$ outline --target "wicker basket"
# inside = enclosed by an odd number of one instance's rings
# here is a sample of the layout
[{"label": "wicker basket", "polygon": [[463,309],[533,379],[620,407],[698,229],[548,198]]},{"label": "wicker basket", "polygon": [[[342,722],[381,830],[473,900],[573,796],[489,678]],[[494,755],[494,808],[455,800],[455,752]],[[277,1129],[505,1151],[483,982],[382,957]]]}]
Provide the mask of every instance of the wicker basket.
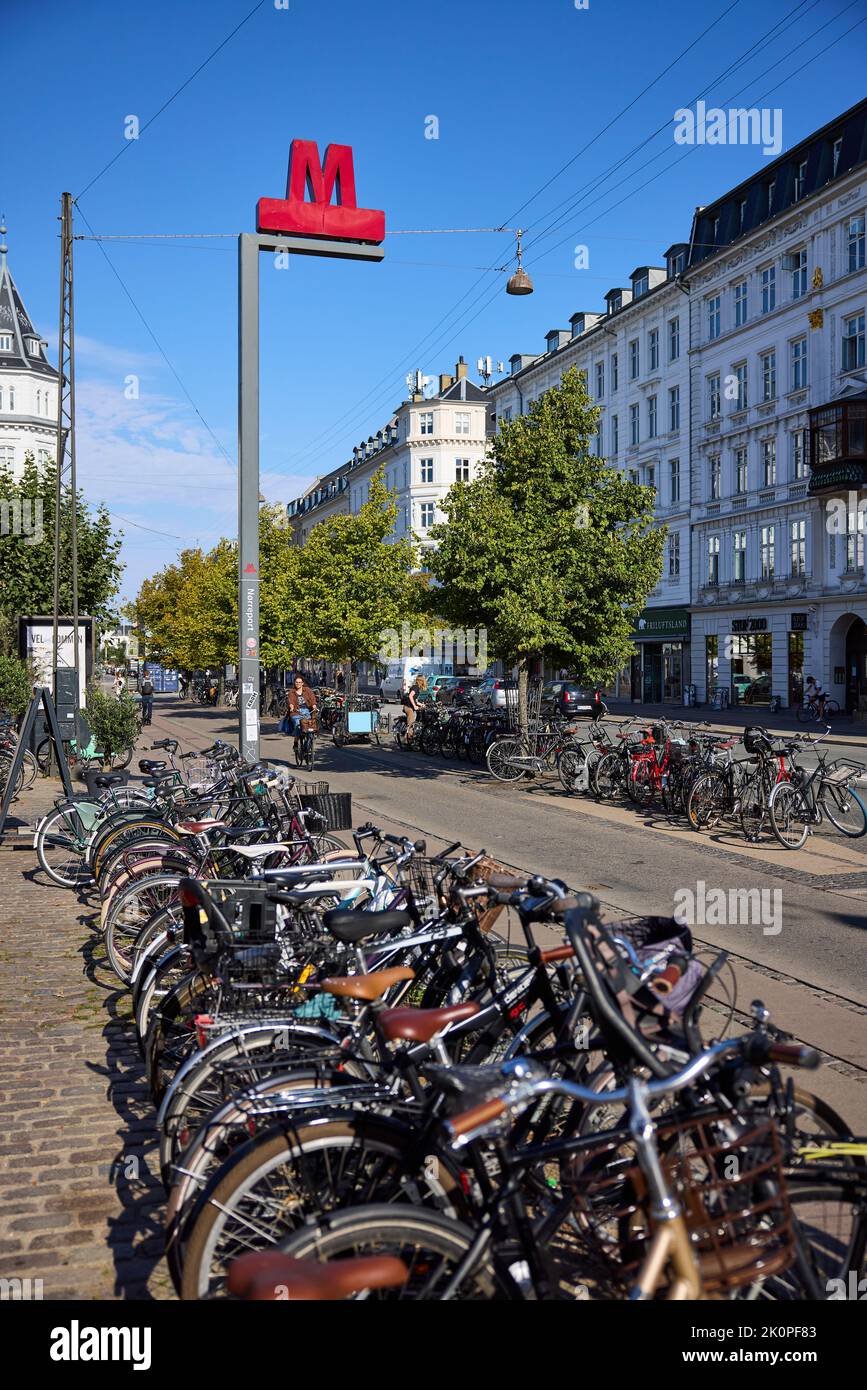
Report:
[{"label": "wicker basket", "polygon": [[313,810],[324,819],[327,831],[333,832],[352,829],[351,793],[337,792],[328,792],[323,794],[301,795],[300,801],[303,808]]},{"label": "wicker basket", "polygon": [[[667,1181],[681,1202],[706,1295],[723,1296],[762,1277],[770,1278],[788,1269],[796,1257],[795,1237],[783,1170],[781,1145],[773,1119],[754,1119],[741,1134],[731,1137],[732,1116],[715,1113],[659,1123],[657,1141]],[[572,1193],[583,1242],[615,1283],[625,1286],[634,1278],[646,1254],[653,1228],[646,1181],[634,1157],[631,1138],[606,1138],[565,1162],[562,1172],[563,1189]]]}]

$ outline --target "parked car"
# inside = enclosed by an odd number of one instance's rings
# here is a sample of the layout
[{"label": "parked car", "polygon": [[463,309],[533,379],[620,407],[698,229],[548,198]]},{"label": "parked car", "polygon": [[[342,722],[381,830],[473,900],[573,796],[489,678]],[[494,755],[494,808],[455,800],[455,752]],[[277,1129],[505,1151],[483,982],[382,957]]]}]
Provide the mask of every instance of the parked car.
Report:
[{"label": "parked car", "polygon": [[596,687],[580,685],[577,681],[567,679],[550,682],[543,686],[542,697],[544,705],[556,708],[557,712],[567,718],[580,716],[598,719],[607,714],[607,709],[600,690]]},{"label": "parked car", "polygon": [[447,683],[439,692],[440,703],[450,706],[472,703],[472,697],[482,683],[483,676],[450,676]]},{"label": "parked car", "polygon": [[507,703],[507,691],[517,691],[519,685],[516,681],[503,678],[484,677],[472,693],[473,703],[480,707],[504,708]]},{"label": "parked car", "polygon": [[412,657],[389,660],[386,665],[386,673],[380,683],[380,697],[384,700],[400,700],[402,695],[406,693],[418,674],[425,676],[429,688],[434,677],[441,674],[441,667],[424,658]]},{"label": "parked car", "polygon": [[428,680],[427,686],[428,694],[435,699],[441,699],[444,692],[456,678],[448,675],[437,675]]}]

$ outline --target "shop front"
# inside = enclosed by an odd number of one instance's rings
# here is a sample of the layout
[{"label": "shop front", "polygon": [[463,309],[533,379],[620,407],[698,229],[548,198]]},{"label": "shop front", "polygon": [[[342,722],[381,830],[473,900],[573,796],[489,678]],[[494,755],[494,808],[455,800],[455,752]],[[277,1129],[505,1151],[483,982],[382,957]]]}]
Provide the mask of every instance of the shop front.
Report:
[{"label": "shop front", "polygon": [[690,612],[685,608],[648,608],[642,612],[632,637],[637,649],[628,671],[621,674],[617,691],[621,698],[630,698],[633,703],[683,705],[685,685],[689,682],[690,657]]},{"label": "shop front", "polygon": [[692,635],[696,658],[693,674],[700,702],[723,707],[794,707],[802,701],[808,662],[815,661],[816,646],[809,608],[797,611],[781,607],[770,607],[764,612],[746,614],[742,611],[693,612]]}]

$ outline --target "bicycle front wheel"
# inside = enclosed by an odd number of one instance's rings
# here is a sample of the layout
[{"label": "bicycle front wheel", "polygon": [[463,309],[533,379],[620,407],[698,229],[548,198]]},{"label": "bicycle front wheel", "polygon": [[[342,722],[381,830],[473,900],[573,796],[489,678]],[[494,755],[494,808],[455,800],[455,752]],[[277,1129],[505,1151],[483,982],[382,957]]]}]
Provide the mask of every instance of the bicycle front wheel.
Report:
[{"label": "bicycle front wheel", "polygon": [[840,833],[850,838],[859,838],[867,832],[867,811],[861,798],[851,787],[824,783],[818,797],[822,812]]},{"label": "bicycle front wheel", "polygon": [[492,776],[499,780],[506,782],[520,779],[524,775],[525,767],[515,764],[515,760],[523,755],[524,751],[520,739],[505,738],[493,741],[488,749],[486,759],[488,769]]},{"label": "bicycle front wheel", "polygon": [[774,835],[783,848],[794,850],[801,848],[806,841],[812,819],[809,807],[802,791],[789,783],[780,783],[775,787],[768,804],[769,818]]},{"label": "bicycle front wheel", "polygon": [[814,705],[801,703],[796,710],[796,717],[799,723],[810,723],[816,716],[816,710]]},{"label": "bicycle front wheel", "polygon": [[770,780],[767,774],[759,771],[746,778],[741,788],[739,799],[740,803],[740,822],[742,831],[746,839],[751,842],[756,842],[760,839],[768,819],[768,802],[770,794]]}]

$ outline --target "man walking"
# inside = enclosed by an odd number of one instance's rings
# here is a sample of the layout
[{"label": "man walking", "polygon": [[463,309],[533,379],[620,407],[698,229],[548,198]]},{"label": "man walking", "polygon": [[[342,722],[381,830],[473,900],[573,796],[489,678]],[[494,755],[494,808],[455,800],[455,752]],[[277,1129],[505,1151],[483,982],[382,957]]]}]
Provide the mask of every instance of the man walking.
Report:
[{"label": "man walking", "polygon": [[153,699],[155,691],[155,686],[148,673],[146,673],[140,687],[140,692],[142,700],[142,721],[143,725],[150,725],[152,721],[153,703]]}]

